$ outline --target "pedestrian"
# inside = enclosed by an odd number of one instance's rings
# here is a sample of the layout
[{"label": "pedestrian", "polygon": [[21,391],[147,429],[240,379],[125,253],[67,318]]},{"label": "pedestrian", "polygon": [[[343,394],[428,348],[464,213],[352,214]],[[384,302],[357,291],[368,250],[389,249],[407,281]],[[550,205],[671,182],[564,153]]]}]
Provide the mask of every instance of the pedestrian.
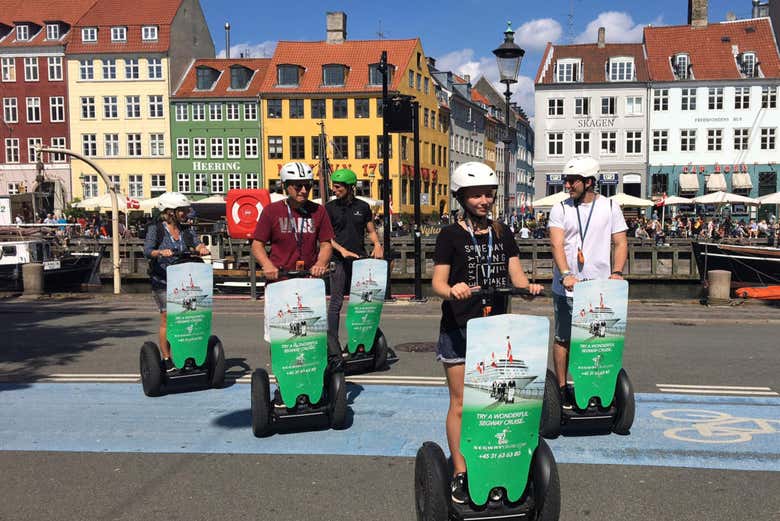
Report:
[{"label": "pedestrian", "polygon": [[[449,392],[449,406],[446,423],[446,431],[454,469],[451,485],[452,501],[462,504],[468,501],[468,492],[465,461],[459,447],[460,441],[466,349],[466,324],[468,320],[484,315],[481,300],[471,294],[475,287],[507,287],[528,288],[531,294],[538,294],[543,290],[540,284],[530,284],[521,265],[518,248],[506,225],[490,219],[498,184],[495,172],[488,166],[479,162],[467,162],[457,167],[450,180],[451,191],[463,209],[462,218],[443,228],[438,235],[434,253],[433,292],[443,299],[436,359],[443,363]],[[494,299],[491,316],[507,312],[507,297]]]},{"label": "pedestrian", "polygon": [[196,251],[199,255],[208,255],[209,250],[199,239],[193,228],[183,225],[190,208],[191,202],[187,196],[178,192],[165,192],[159,197],[158,208],[160,212],[160,220],[148,228],[144,244],[144,255],[149,261],[149,273],[153,296],[160,313],[159,344],[165,368],[168,373],[176,371],[171,359],[170,345],[167,339],[167,267],[174,263],[176,253]]},{"label": "pedestrian", "polygon": [[352,274],[352,261],[366,256],[365,241],[367,235],[373,245],[372,258],[383,259],[384,252],[372,220],[372,211],[366,202],[355,197],[354,189],[357,182],[357,175],[350,169],[340,169],[333,173],[331,177],[333,191],[337,199],[328,202],[325,207],[335,235],[331,242],[333,249],[333,269],[330,274],[330,288],[331,292],[328,310],[328,336],[333,340],[338,341],[340,311],[343,305],[343,295],[349,291]]},{"label": "pedestrian", "polygon": [[[566,387],[568,364],[574,287],[578,281],[589,279],[622,279],[628,251],[626,232],[627,227],[620,207],[607,198],[596,194],[594,190],[600,165],[592,156],[575,156],[564,166],[564,185],[571,197],[550,210],[549,229],[554,270],[553,279],[553,299],[555,322],[553,352],[555,370],[562,397],[562,404],[565,409],[572,409],[572,398]],[[610,255],[612,243],[615,247],[613,264],[610,268]]]}]

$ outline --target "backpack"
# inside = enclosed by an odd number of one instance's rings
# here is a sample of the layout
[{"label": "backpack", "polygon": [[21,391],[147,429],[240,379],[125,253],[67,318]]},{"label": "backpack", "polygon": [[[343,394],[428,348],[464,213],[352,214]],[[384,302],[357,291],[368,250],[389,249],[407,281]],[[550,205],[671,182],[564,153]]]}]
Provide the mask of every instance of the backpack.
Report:
[{"label": "backpack", "polygon": [[[155,244],[153,249],[158,249],[164,239],[165,233],[164,225],[162,221],[158,221],[157,223],[150,225],[147,231],[147,235],[150,233],[155,233]],[[191,250],[194,246],[192,238],[191,228],[188,226],[180,226],[180,232],[186,249]],[[147,273],[150,277],[156,272],[159,276],[162,271],[159,266],[159,260],[156,258],[150,258]]]}]

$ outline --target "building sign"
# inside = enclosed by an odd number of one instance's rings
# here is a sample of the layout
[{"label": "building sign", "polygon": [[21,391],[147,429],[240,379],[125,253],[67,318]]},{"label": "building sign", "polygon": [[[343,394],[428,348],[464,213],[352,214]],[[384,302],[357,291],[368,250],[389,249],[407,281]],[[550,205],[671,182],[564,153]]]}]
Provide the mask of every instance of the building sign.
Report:
[{"label": "building sign", "polygon": [[558,185],[563,184],[563,178],[562,174],[549,174],[547,177],[547,183],[551,185]]},{"label": "building sign", "polygon": [[237,161],[229,162],[218,162],[192,161],[192,171],[219,172],[239,172],[241,169],[241,162]]},{"label": "building sign", "polygon": [[615,118],[604,118],[600,119],[581,119],[577,121],[577,128],[611,128],[615,126]]},{"label": "building sign", "polygon": [[605,184],[618,184],[618,174],[616,173],[605,173],[601,174],[599,179],[600,183]]},{"label": "building sign", "polygon": [[[714,164],[714,173],[740,173],[738,172],[746,173],[748,172],[747,165],[745,164],[724,165]],[[708,166],[700,165],[688,165],[682,167],[682,173],[703,173],[708,172]]]}]

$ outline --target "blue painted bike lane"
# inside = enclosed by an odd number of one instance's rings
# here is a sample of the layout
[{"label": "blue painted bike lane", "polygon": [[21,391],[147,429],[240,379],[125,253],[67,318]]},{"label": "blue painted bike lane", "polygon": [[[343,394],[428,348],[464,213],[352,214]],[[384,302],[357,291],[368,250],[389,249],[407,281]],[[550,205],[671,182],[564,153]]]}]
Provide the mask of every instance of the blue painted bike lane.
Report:
[{"label": "blue painted bike lane", "polygon": [[[348,385],[351,424],[347,430],[335,431],[327,429],[281,433],[260,440],[252,435],[249,385],[237,384],[225,389],[167,395],[159,398],[145,398],[139,384],[82,384],[42,383],[25,385],[0,384],[0,450],[167,453],[296,454],[330,454],[413,457],[423,441],[432,440],[446,448],[444,424],[448,401],[446,387]],[[780,398],[757,398],[646,394],[637,394],[637,416],[630,436],[567,436],[549,442],[558,463],[665,466],[765,471],[780,471]]]}]

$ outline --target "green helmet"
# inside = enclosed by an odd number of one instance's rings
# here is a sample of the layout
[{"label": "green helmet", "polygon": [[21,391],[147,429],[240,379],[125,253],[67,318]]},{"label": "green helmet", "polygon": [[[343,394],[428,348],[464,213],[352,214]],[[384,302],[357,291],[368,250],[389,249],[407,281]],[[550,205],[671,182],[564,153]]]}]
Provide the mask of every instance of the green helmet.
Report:
[{"label": "green helmet", "polygon": [[348,185],[355,185],[357,181],[357,176],[352,170],[348,169],[339,169],[332,174],[331,179],[332,182],[341,183]]}]

